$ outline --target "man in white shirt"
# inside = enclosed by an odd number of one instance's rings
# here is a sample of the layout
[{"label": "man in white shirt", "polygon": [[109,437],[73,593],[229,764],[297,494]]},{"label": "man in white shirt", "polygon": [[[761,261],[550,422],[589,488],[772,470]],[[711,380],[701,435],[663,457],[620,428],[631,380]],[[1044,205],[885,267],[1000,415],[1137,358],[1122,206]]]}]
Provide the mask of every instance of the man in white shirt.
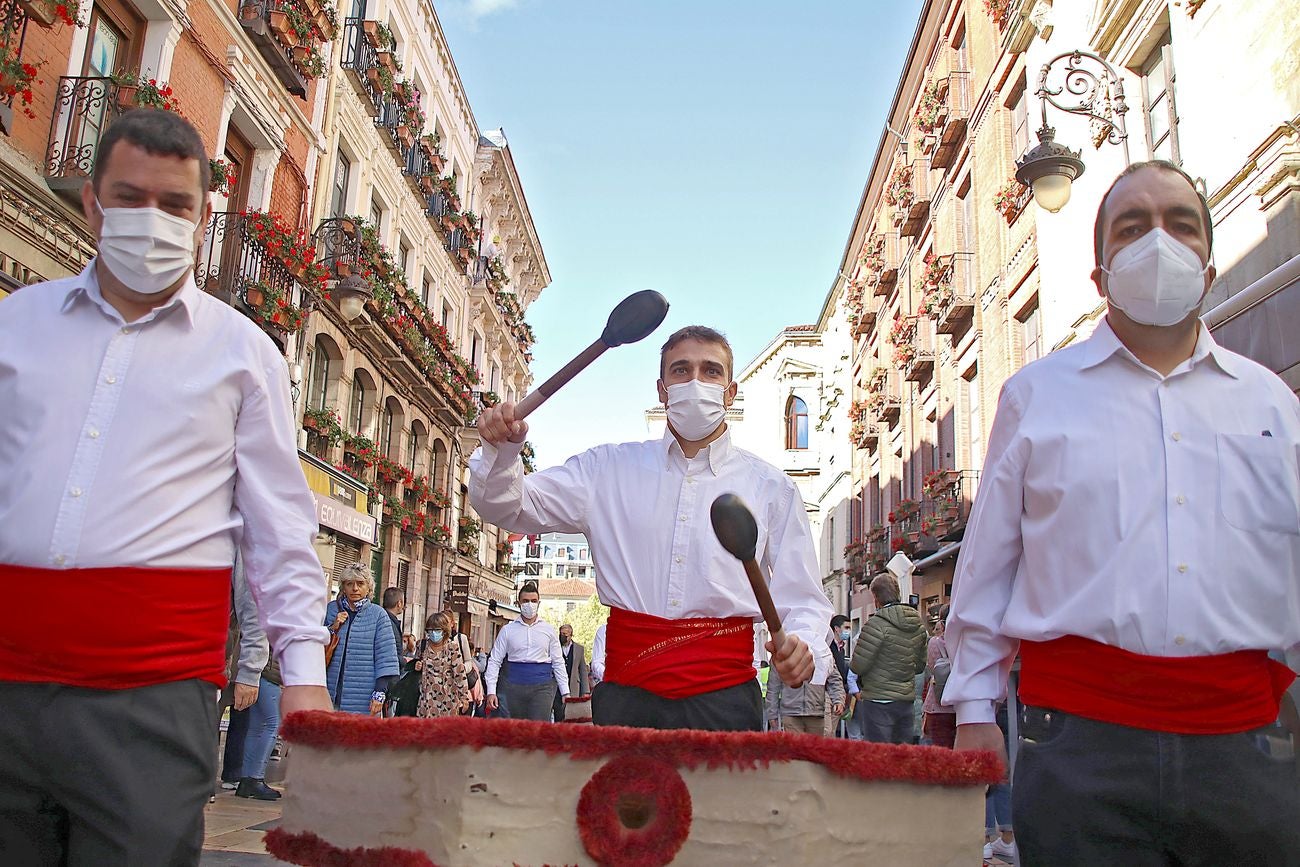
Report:
[{"label": "man in white shirt", "polygon": [[[528,581],[521,586],[518,596],[521,613],[520,619],[507,624],[498,635],[489,658],[487,668],[487,710],[492,713],[499,708],[498,685],[502,687],[511,718],[548,722],[552,716],[552,706],[558,688],[561,701],[570,695],[569,677],[561,649],[559,637],[552,626],[538,617],[540,597],[536,582]],[[508,661],[506,683],[498,684],[502,665]]]},{"label": "man in white shirt", "polygon": [[692,325],[673,334],[662,349],[658,395],[667,408],[668,428],[662,440],[601,446],[571,458],[562,466],[524,476],[519,456],[528,428],[509,402],[486,412],[478,424],[483,445],[471,461],[471,498],[483,518],[517,533],[580,532],[590,540],[601,600],[611,606],[603,679],[593,694],[593,721],[597,724],[726,730],[762,729],[762,702],[753,666],[753,623],[762,616],[740,563],[723,549],[713,533],[708,510],[721,493],[739,494],[752,508],[759,527],[759,564],[771,577],[771,592],[786,629],[784,647],[767,646],[778,674],[788,685],[824,684],[830,662],[826,625],[832,612],[823,593],[804,505],[795,485],[782,471],[731,444],[724,413],[736,396],[731,348],[724,337],[712,329]]},{"label": "man in white shirt", "polygon": [[1034,362],[1005,383],[995,419],[978,496],[963,543],[946,639],[954,663],[943,697],[957,708],[957,749],[1006,749],[993,716],[1017,650],[1021,659],[1019,696],[1026,706],[1012,792],[1022,864],[1300,864],[1300,807],[1294,757],[1295,735],[1275,723],[1294,673],[1271,658],[1300,651],[1300,405],[1291,390],[1267,369],[1216,344],[1197,315],[1216,272],[1209,264],[1213,231],[1207,206],[1186,174],[1170,163],[1130,166],[1105,195],[1097,216],[1095,281],[1110,310],[1091,338]]},{"label": "man in white shirt", "polygon": [[[0,304],[0,573],[7,585],[59,596],[59,605],[28,607],[0,630],[0,861],[18,864],[198,864],[203,835],[203,811],[215,778],[216,687],[221,684],[231,573],[237,547],[284,683],[281,711],[331,708],[324,680],[326,586],[312,543],[317,527],[312,500],[298,461],[286,363],[270,339],[239,311],[200,291],[193,280],[194,254],[209,222],[208,159],[197,131],[175,113],[139,108],[112,122],[100,140],[93,178],[82,189],[83,212],[98,240],[98,256],[79,276],[23,288]],[[49,636],[72,636],[51,654]]]}]

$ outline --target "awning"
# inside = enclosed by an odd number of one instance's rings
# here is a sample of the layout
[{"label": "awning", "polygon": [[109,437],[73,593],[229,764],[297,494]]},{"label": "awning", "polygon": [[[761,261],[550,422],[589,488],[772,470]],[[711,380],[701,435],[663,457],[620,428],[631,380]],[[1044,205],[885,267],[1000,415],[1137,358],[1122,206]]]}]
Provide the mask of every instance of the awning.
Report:
[{"label": "awning", "polygon": [[941,549],[935,553],[913,563],[914,571],[918,573],[923,571],[928,567],[936,565],[950,557],[955,557],[963,543],[959,540]]}]

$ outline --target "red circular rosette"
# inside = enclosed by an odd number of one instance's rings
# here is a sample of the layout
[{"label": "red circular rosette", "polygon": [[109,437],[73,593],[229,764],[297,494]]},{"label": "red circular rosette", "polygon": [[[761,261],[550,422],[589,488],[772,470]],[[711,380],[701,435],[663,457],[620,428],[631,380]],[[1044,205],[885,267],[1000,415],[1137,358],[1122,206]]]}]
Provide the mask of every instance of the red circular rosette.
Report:
[{"label": "red circular rosette", "polygon": [[673,860],[689,835],[692,817],[691,797],[686,784],[674,766],[662,760],[633,755],[622,755],[610,759],[596,772],[582,789],[577,809],[578,828],[586,852],[600,864],[624,867],[662,867]]}]

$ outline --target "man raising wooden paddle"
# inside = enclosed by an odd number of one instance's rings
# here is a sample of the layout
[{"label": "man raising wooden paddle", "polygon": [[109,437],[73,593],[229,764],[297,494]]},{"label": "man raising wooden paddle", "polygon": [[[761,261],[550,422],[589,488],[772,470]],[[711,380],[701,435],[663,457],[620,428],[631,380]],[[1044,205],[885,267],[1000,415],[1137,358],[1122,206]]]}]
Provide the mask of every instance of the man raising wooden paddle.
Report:
[{"label": "man raising wooden paddle", "polygon": [[817,561],[803,502],[794,484],[782,471],[732,444],[724,414],[736,395],[731,347],[720,332],[694,325],[675,332],[662,347],[658,396],[667,409],[668,428],[662,440],[600,446],[573,457],[563,465],[525,476],[518,456],[528,430],[509,402],[484,413],[478,425],[483,444],[471,461],[471,500],[485,520],[520,533],[564,532],[584,534],[591,545],[601,600],[610,606],[604,678],[592,695],[595,724],[715,730],[760,730],[762,723],[761,695],[753,666],[753,623],[763,615],[743,568],[717,541],[708,510],[719,495],[734,492],[751,506],[758,526],[757,562],[770,577],[771,593],[785,630],[780,648],[767,644],[777,676],[792,687],[825,682],[830,661],[825,629],[832,612],[821,588]]}]

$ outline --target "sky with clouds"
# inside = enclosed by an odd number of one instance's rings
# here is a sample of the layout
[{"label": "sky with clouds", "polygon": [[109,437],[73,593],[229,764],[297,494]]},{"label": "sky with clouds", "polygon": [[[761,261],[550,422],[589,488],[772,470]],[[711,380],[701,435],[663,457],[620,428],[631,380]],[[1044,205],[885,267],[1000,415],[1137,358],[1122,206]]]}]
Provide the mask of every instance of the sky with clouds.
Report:
[{"label": "sky with clouds", "polygon": [[803,3],[727,0],[447,0],[436,7],[481,130],[504,127],[554,282],[527,312],[538,338],[532,370],[538,384],[599,335],[609,312],[626,294],[648,287],[662,292],[672,305],[666,323],[642,343],[610,351],[530,417],[530,438],[544,467],[599,443],[646,438],[644,410],[655,403],[658,348],[671,331],[688,324],[708,324],[728,334],[741,367],[787,325],[815,322],[834,278],[919,12],[920,0],[815,0]]}]

